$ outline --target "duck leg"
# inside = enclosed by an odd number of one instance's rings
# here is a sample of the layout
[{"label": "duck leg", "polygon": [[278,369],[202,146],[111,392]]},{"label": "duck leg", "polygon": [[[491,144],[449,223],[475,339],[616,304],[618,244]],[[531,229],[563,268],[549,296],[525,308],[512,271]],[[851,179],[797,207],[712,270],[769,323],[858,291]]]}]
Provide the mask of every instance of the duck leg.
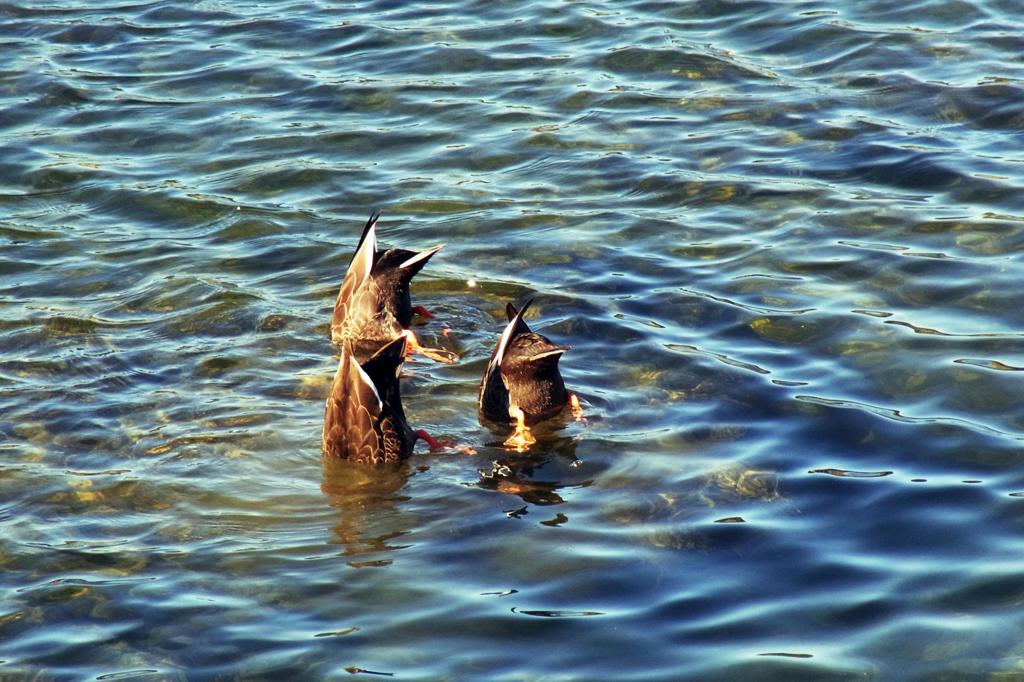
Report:
[{"label": "duck leg", "polygon": [[446,449],[445,445],[430,435],[424,430],[420,429],[415,432],[418,437],[424,441],[432,452],[439,450]]},{"label": "duck leg", "polygon": [[406,329],[401,334],[407,338],[406,351],[407,356],[418,353],[436,361],[448,364],[452,364],[458,360],[458,355],[450,351],[444,349],[423,347],[419,342],[412,330]]},{"label": "duck leg", "polygon": [[583,412],[578,396],[574,393],[569,395],[569,401],[573,418],[577,421],[586,421]]},{"label": "duck leg", "polygon": [[473,455],[477,454],[476,449],[468,445],[447,445],[432,436],[424,430],[420,429],[415,432],[417,436],[425,442],[432,453],[444,450],[452,450],[459,454],[469,455]]},{"label": "duck leg", "polygon": [[509,407],[509,414],[516,422],[515,431],[502,445],[512,448],[519,452],[523,452],[529,448],[536,440],[525,422],[525,414],[521,408],[513,405]]},{"label": "duck leg", "polygon": [[415,305],[417,306],[412,306],[411,310],[422,317],[426,320],[430,320],[434,318],[433,314],[423,306],[419,305]]}]

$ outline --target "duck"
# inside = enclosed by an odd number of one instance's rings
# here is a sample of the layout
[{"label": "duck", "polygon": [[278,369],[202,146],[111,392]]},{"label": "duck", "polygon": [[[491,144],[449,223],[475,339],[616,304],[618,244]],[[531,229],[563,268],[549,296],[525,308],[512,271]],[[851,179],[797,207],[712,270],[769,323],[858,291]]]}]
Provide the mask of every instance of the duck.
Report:
[{"label": "duck", "polygon": [[571,348],[553,343],[547,337],[531,331],[523,318],[532,303],[532,298],[517,310],[511,302],[506,305],[506,313],[509,320],[495,347],[480,384],[478,404],[481,416],[500,423],[515,422],[515,431],[503,444],[522,452],[537,440],[529,430],[530,425],[562,413],[568,405],[575,419],[582,419],[582,409],[577,396],[567,391],[558,366],[560,357]]},{"label": "duck", "polygon": [[406,353],[407,337],[399,336],[383,346],[365,362],[358,361],[349,344],[343,345],[339,362],[326,403],[322,436],[322,452],[326,457],[350,460],[370,464],[380,464],[400,462],[410,457],[417,439],[421,438],[432,448],[444,447],[423,430],[414,431],[407,422],[401,401],[399,377]]},{"label": "duck", "polygon": [[407,352],[418,352],[440,362],[451,363],[458,359],[450,350],[423,348],[410,328],[414,312],[429,319],[432,315],[422,306],[411,306],[410,281],[445,244],[420,251],[392,248],[382,252],[377,250],[376,227],[380,214],[378,210],[373,212],[365,225],[335,302],[331,324],[331,341],[341,347],[349,343],[358,358],[366,359],[383,346],[401,335],[408,339]]}]

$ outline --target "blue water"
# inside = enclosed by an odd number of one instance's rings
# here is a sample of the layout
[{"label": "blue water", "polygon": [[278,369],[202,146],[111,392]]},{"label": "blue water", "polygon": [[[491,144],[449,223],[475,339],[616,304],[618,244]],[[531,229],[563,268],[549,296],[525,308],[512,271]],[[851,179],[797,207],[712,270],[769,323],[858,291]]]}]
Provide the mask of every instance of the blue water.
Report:
[{"label": "blue water", "polygon": [[[15,680],[569,680],[1011,680],[1024,675],[1024,390],[1024,6],[1017,1],[619,2],[28,2],[0,4],[0,529],[0,680]],[[458,448],[433,454],[421,446],[406,468],[385,471],[320,460],[322,402],[337,361],[328,339],[330,308],[365,218],[379,206],[381,244],[415,248],[448,243],[414,283],[413,298],[437,316],[416,330],[422,341],[461,353],[458,365],[410,361],[402,387],[409,421]],[[511,452],[476,418],[476,390],[509,302],[536,297],[529,325],[572,350],[561,361],[567,384],[585,400],[586,422],[546,424],[528,453]]]}]

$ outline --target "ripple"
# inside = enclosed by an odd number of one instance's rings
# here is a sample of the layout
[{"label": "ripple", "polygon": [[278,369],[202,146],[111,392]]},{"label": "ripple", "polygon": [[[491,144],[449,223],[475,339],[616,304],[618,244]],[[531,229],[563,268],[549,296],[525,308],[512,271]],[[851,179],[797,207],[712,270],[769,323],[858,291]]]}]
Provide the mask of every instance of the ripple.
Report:
[{"label": "ripple", "polygon": [[808,395],[797,395],[796,399],[831,407],[849,408],[863,410],[879,416],[899,422],[911,424],[930,424],[935,423],[961,426],[970,429],[1009,437],[1018,441],[1023,435],[1002,431],[964,419],[953,417],[916,417],[903,414],[900,410],[871,405],[843,399],[831,399]]},{"label": "ripple", "polygon": [[894,471],[856,471],[833,468],[827,468],[823,469],[817,469],[811,470],[807,473],[817,473],[840,477],[859,478],[879,478],[892,475]]},{"label": "ripple", "polygon": [[757,374],[764,375],[771,374],[771,371],[750,363],[740,361],[721,354],[704,351],[695,347],[691,346],[676,344],[667,344],[666,348],[678,352],[703,354],[714,358],[725,364],[747,370]]},{"label": "ripple", "polygon": [[971,359],[954,359],[953,363],[975,366],[1000,371],[1024,371],[1024,367],[1011,365],[995,360]]},{"label": "ripple", "polygon": [[111,680],[130,679],[138,677],[143,677],[164,672],[166,672],[159,669],[151,668],[153,669],[140,669],[121,671],[113,673],[102,674],[96,677],[97,680]]},{"label": "ripple", "polygon": [[952,337],[983,337],[1006,338],[1018,337],[1024,335],[1024,332],[1003,333],[997,332],[980,332],[964,333],[948,332],[937,329],[916,325],[907,321],[897,320],[886,320],[884,324],[890,324],[908,328],[919,334]]},{"label": "ripple", "polygon": [[518,609],[513,607],[511,612],[531,616],[549,618],[574,618],[606,615],[604,613],[592,611],[577,611],[555,610],[534,610]]},{"label": "ripple", "polygon": [[345,667],[345,671],[351,674],[364,674],[378,676],[394,677],[395,673],[378,671],[370,670],[353,666]]}]

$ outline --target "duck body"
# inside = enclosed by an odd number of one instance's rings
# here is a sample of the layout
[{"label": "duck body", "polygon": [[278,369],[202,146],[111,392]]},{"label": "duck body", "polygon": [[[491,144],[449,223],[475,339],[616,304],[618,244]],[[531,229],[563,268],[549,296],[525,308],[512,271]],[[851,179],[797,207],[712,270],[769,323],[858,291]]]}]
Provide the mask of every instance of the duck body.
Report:
[{"label": "duck body", "polygon": [[531,424],[561,413],[569,399],[558,365],[559,358],[566,349],[555,345],[544,336],[531,332],[518,334],[510,343],[500,368],[508,393],[508,403],[522,409],[526,416],[526,423]]},{"label": "duck body", "polygon": [[533,301],[529,301],[518,312],[510,302],[506,308],[509,321],[494,350],[480,386],[478,405],[481,414],[488,419],[503,423],[515,421],[525,424],[532,424],[559,414],[570,403],[570,395],[567,391],[558,367],[559,358],[569,348],[555,345],[547,338],[530,330],[522,318]]},{"label": "duck body", "polygon": [[343,345],[339,365],[326,402],[322,438],[322,450],[325,456],[374,464],[398,462],[411,456],[418,435],[408,424],[403,410],[399,388],[399,374],[404,360],[406,337],[399,337],[381,347],[372,357],[362,363],[357,360],[349,345]]},{"label": "duck body", "polygon": [[374,212],[368,220],[335,302],[331,325],[331,338],[333,343],[344,346],[348,343],[358,359],[366,359],[387,343],[404,334],[411,324],[413,315],[410,293],[411,280],[443,245],[419,252],[395,248],[379,253],[376,242],[376,226],[380,212]]}]

